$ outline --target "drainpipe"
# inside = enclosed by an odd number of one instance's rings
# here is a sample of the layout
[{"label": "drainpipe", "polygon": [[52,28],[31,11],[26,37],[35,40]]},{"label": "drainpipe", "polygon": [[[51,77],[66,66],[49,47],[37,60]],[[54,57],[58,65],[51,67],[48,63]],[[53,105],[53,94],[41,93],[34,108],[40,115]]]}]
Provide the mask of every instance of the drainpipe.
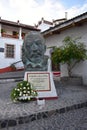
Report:
[{"label": "drainpipe", "polygon": [[67,14],[69,13],[65,12],[65,18],[67,21]]},{"label": "drainpipe", "polygon": [[[19,31],[19,39],[22,39],[21,35],[22,33],[22,28],[20,26]],[[20,25],[20,21],[18,20],[17,19],[17,24]]]},{"label": "drainpipe", "polygon": [[1,33],[1,23],[0,26],[0,38],[2,36]]},{"label": "drainpipe", "polygon": [[[0,38],[1,36],[1,23],[0,24]],[[1,22],[1,17],[0,16],[0,20]]]},{"label": "drainpipe", "polygon": [[22,28],[20,26],[19,31],[19,39],[22,39],[22,35],[21,37],[22,33]]}]

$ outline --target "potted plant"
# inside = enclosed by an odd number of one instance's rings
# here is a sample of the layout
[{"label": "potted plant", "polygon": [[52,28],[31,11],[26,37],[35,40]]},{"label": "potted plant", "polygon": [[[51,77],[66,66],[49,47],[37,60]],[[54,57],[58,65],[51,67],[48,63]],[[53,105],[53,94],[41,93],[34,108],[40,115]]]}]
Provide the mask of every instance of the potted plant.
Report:
[{"label": "potted plant", "polygon": [[2,34],[6,32],[4,29],[1,29],[1,32]]},{"label": "potted plant", "polygon": [[13,102],[18,101],[24,101],[22,102],[31,101],[33,98],[34,100],[37,96],[38,95],[36,90],[34,90],[32,84],[30,82],[26,81],[22,81],[17,84],[17,87],[14,88],[11,92],[11,97],[12,101],[15,101]]},{"label": "potted plant", "polygon": [[16,31],[13,31],[13,36],[14,38],[18,38],[18,34],[20,34]]}]

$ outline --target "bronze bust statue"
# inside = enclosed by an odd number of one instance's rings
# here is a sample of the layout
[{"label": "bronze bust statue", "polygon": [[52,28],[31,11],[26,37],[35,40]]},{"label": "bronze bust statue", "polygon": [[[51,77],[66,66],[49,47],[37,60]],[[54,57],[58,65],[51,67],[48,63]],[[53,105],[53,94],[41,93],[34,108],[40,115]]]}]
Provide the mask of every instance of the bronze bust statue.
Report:
[{"label": "bronze bust statue", "polygon": [[47,71],[48,67],[48,57],[44,55],[44,54],[46,50],[45,40],[44,39],[42,35],[38,32],[30,31],[32,32],[30,32],[26,35],[23,43],[22,52],[22,59],[24,66],[25,70],[28,71]]}]

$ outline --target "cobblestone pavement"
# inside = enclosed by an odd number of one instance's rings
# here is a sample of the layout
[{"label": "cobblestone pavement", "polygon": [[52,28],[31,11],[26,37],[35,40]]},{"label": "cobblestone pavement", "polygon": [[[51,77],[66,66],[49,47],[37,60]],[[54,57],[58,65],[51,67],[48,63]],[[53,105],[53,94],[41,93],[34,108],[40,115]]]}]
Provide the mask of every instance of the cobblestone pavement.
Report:
[{"label": "cobblestone pavement", "polygon": [[[58,82],[55,82],[56,90],[58,95],[58,99],[52,100],[46,100],[45,105],[42,109],[38,106],[36,101],[35,101],[28,103],[13,103],[10,98],[10,94],[12,89],[17,85],[17,82],[8,81],[10,82],[5,81],[7,82],[0,83],[0,125],[2,126],[1,129],[4,130],[87,130],[87,108],[81,108],[81,107],[85,106],[84,104],[86,101],[86,107],[87,105],[87,87],[81,86],[62,86],[62,84]],[[29,116],[33,115],[36,114],[40,120],[36,120],[36,119],[30,122],[24,121],[23,117],[29,118]],[[52,113],[50,114],[48,113],[49,116],[46,116],[46,118],[41,118],[42,116],[39,118],[40,114],[39,116],[38,113],[52,112],[53,110],[53,115]],[[22,117],[23,120],[20,119],[18,123],[17,121],[18,117]],[[75,104],[79,104],[80,105],[79,109],[75,108],[78,106]],[[55,110],[63,110],[59,112],[58,112]],[[72,109],[70,110],[72,111],[68,111],[68,109]],[[5,124],[8,122],[9,125]],[[12,125],[13,127],[8,127]],[[66,109],[67,107],[67,111],[65,111]],[[23,125],[23,121],[25,122]],[[74,106],[75,110],[73,108]],[[81,105],[82,103],[82,106]],[[71,108],[70,107],[71,105]],[[63,108],[65,109],[62,109]],[[61,113],[63,114],[60,114]],[[13,124],[10,124],[11,123]]]},{"label": "cobblestone pavement", "polygon": [[1,130],[87,130],[87,108],[81,108],[79,109],[70,111],[66,113],[60,114],[56,114],[56,115],[54,114],[47,118],[34,121],[27,124],[20,125],[13,127],[11,127],[3,129]]},{"label": "cobblestone pavement", "polygon": [[18,84],[15,82],[8,82],[10,83],[6,83],[0,84],[0,119],[14,118],[29,115],[40,112],[49,111],[57,109],[60,109],[65,107],[74,105],[75,104],[79,104],[85,102],[87,102],[87,88],[82,86],[69,86],[64,87],[56,85],[56,89],[58,94],[58,99],[52,100],[46,100],[45,105],[42,109],[38,108],[40,107],[38,106],[36,101],[35,101],[28,103],[13,103],[10,98],[10,95],[12,88],[16,86]]}]

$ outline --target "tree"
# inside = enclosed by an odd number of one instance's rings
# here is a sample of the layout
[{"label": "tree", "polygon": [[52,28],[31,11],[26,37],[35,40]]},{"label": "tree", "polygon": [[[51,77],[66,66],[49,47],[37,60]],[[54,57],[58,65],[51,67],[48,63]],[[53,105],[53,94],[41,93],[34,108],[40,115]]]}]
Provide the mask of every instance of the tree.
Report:
[{"label": "tree", "polygon": [[75,66],[76,64],[83,60],[87,59],[87,50],[85,45],[81,42],[79,42],[79,38],[73,39],[69,36],[67,36],[63,41],[64,45],[63,43],[63,46],[59,47],[56,47],[53,52],[52,57],[52,62],[55,64],[61,63],[65,63],[67,64],[68,74],[70,78],[72,75],[72,70]]}]

